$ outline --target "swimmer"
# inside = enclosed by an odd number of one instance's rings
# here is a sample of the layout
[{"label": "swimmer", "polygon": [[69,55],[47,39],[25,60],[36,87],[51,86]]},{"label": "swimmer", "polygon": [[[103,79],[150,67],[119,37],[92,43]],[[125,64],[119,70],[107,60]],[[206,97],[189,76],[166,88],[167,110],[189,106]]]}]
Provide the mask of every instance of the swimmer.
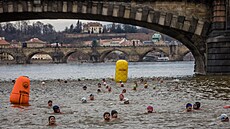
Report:
[{"label": "swimmer", "polygon": [[133,90],[135,90],[136,92],[137,88],[136,85],[135,87],[134,85]]},{"label": "swimmer", "polygon": [[120,80],[120,86],[123,87],[124,87],[124,83]]},{"label": "swimmer", "polygon": [[126,93],[126,89],[124,89],[123,88],[122,93]]},{"label": "swimmer", "polygon": [[110,122],[110,113],[109,112],[105,112],[103,115],[104,121],[108,122],[109,120]]},{"label": "swimmer", "polygon": [[134,81],[135,86],[138,87],[138,85],[137,81]]},{"label": "swimmer", "polygon": [[107,84],[105,80],[106,79],[102,79],[103,85],[106,86]]},{"label": "swimmer", "polygon": [[54,107],[53,105],[53,109],[54,113],[60,113],[61,115],[62,111],[61,113],[59,106],[55,105]]},{"label": "swimmer", "polygon": [[43,80],[42,85],[45,85],[45,82]]},{"label": "swimmer", "polygon": [[94,100],[94,95],[92,94],[90,94],[89,98],[91,99],[89,100]]},{"label": "swimmer", "polygon": [[221,114],[220,118],[221,120],[221,122],[229,122],[229,118],[228,118],[227,114]]},{"label": "swimmer", "polygon": [[147,109],[147,113],[153,113],[154,111],[152,106],[148,106]]},{"label": "swimmer", "polygon": [[144,87],[144,88],[148,88],[147,80],[146,82],[145,80]]},{"label": "swimmer", "polygon": [[120,101],[123,101],[124,100],[124,96],[125,95],[121,94],[119,96]]},{"label": "swimmer", "polygon": [[136,81],[134,81],[134,85],[133,90],[137,90],[138,85]]},{"label": "swimmer", "polygon": [[128,98],[124,98],[124,104],[129,104],[129,99]]},{"label": "swimmer", "polygon": [[111,118],[114,119],[118,118],[118,112],[116,110],[112,110],[111,113]]},{"label": "swimmer", "polygon": [[84,97],[81,99],[82,103],[87,103],[87,101],[85,97]]},{"label": "swimmer", "polygon": [[52,101],[50,99],[48,102],[48,107],[51,108],[52,106]]},{"label": "swimmer", "polygon": [[57,126],[56,121],[54,116],[49,116],[48,120],[49,122],[48,126]]},{"label": "swimmer", "polygon": [[112,88],[110,87],[108,87],[108,92],[111,92]]},{"label": "swimmer", "polygon": [[98,88],[101,88],[101,83],[98,83]]},{"label": "swimmer", "polygon": [[101,89],[98,89],[97,92],[100,93],[101,91]]},{"label": "swimmer", "polygon": [[87,90],[87,86],[83,86],[83,90]]},{"label": "swimmer", "polygon": [[195,102],[194,106],[193,104],[193,109],[198,110],[200,109],[201,103],[199,102]]},{"label": "swimmer", "polygon": [[186,110],[184,111],[188,112],[192,112],[192,104],[191,103],[187,103],[186,106]]}]

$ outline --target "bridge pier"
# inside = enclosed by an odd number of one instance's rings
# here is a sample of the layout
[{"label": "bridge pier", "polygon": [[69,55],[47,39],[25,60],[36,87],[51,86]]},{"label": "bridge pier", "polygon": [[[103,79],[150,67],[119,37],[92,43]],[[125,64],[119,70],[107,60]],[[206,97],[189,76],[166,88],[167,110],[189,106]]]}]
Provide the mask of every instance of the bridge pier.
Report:
[{"label": "bridge pier", "polygon": [[207,74],[230,74],[230,2],[227,0],[214,0],[213,3],[213,21],[211,29],[211,34],[210,32],[209,37],[206,42],[207,46],[207,53],[206,68]]}]

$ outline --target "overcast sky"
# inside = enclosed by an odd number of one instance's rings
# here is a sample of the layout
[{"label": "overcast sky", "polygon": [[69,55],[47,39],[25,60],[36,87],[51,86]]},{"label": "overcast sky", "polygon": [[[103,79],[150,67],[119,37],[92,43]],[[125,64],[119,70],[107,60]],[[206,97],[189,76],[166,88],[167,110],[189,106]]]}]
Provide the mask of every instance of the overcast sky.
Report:
[{"label": "overcast sky", "polygon": [[[48,20],[30,20],[31,24],[32,22],[41,21],[42,23],[46,23],[44,24],[48,23],[54,26],[55,30],[57,31],[61,31],[65,29],[65,27],[68,27],[72,24],[76,25],[75,24],[77,23],[77,19],[70,20],[68,19],[62,19],[52,20],[46,19]],[[96,21],[86,20],[79,20],[84,23],[91,22],[99,22],[104,25],[105,24],[111,24],[111,22]]]}]

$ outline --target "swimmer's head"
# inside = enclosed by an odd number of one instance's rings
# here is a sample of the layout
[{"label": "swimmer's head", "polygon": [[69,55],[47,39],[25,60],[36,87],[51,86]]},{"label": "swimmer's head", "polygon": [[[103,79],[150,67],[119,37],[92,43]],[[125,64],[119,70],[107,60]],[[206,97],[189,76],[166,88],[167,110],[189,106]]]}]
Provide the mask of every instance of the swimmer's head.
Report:
[{"label": "swimmer's head", "polygon": [[92,94],[90,94],[89,98],[91,99],[89,100],[94,100],[94,95]]},{"label": "swimmer's head", "polygon": [[49,100],[48,102],[48,106],[51,107],[52,107],[52,100]]},{"label": "swimmer's head", "polygon": [[60,109],[59,106],[55,105],[54,107],[53,105],[53,109],[54,113],[60,113]]},{"label": "swimmer's head", "polygon": [[152,113],[153,111],[153,107],[152,106],[148,106],[147,109],[148,113]]},{"label": "swimmer's head", "polygon": [[148,86],[148,84],[146,82],[144,85],[144,88],[147,88]]},{"label": "swimmer's head", "polygon": [[129,99],[128,98],[124,98],[124,104],[129,104]]},{"label": "swimmer's head", "polygon": [[99,90],[98,88],[97,92],[101,92],[100,88]]},{"label": "swimmer's head", "polygon": [[83,90],[86,90],[87,88],[87,86],[83,86]]},{"label": "swimmer's head", "polygon": [[98,88],[101,88],[101,83],[98,83]]},{"label": "swimmer's head", "polygon": [[192,110],[192,104],[191,103],[187,103],[186,106],[186,108],[187,112],[193,111]]},{"label": "swimmer's head", "polygon": [[49,125],[55,125],[55,123],[56,121],[54,116],[49,116],[48,121],[49,121]]},{"label": "swimmer's head", "polygon": [[82,103],[86,103],[87,101],[85,97],[84,97],[81,99]]},{"label": "swimmer's head", "polygon": [[108,91],[111,92],[112,88],[110,87],[108,87]]},{"label": "swimmer's head", "polygon": [[193,109],[197,109],[196,110],[200,109],[201,103],[199,102],[195,102],[194,106],[193,104]]},{"label": "swimmer's head", "polygon": [[116,110],[112,110],[111,113],[112,118],[117,118],[118,116],[118,112]]},{"label": "swimmer's head", "polygon": [[124,96],[125,95],[121,94],[119,96],[120,101],[123,101],[124,100]]},{"label": "swimmer's head", "polygon": [[105,112],[103,115],[103,117],[105,121],[109,121],[110,119],[110,113],[109,112]]},{"label": "swimmer's head", "polygon": [[126,93],[126,89],[124,89],[123,88],[122,93]]},{"label": "swimmer's head", "polygon": [[221,122],[228,122],[229,120],[228,116],[226,115],[228,114],[221,114],[221,117],[220,115]]}]

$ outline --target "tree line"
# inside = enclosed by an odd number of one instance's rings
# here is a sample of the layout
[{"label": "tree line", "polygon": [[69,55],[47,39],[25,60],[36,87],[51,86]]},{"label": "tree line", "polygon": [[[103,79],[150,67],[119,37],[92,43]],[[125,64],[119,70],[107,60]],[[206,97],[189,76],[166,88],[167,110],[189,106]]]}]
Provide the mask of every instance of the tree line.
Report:
[{"label": "tree line", "polygon": [[[65,34],[75,34],[82,33],[83,31],[83,26],[84,24],[80,21],[78,20],[75,25],[73,24],[68,27],[64,28],[66,29],[62,31],[56,31],[53,25],[49,24],[45,24],[39,21],[31,23],[29,22],[31,21],[18,21],[13,23],[9,22],[0,24],[0,37],[4,37],[8,41],[16,40],[17,41],[26,41],[30,39],[35,37],[40,39],[44,41],[51,42],[49,43],[55,42],[70,43],[74,43],[74,39],[69,38],[65,37]],[[103,33],[138,33],[136,32],[143,33],[148,33],[152,31],[144,28],[138,28],[135,26],[124,24],[120,24],[114,23],[112,24],[103,26]]]}]

